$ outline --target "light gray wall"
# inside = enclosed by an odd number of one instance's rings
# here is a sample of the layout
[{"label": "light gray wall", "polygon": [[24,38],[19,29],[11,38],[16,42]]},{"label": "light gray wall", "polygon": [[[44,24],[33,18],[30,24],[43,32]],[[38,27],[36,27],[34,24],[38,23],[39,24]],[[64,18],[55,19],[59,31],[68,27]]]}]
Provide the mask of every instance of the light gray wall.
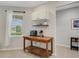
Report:
[{"label": "light gray wall", "polygon": [[70,37],[73,36],[78,36],[79,38],[79,30],[76,30],[72,29],[71,24],[72,22],[71,21],[75,18],[79,18],[79,7],[73,7],[75,8],[64,9],[66,10],[57,11],[56,16],[57,20],[56,21],[56,33],[57,37],[56,35],[57,39],[56,41],[57,43],[58,44],[69,47],[70,45]]}]

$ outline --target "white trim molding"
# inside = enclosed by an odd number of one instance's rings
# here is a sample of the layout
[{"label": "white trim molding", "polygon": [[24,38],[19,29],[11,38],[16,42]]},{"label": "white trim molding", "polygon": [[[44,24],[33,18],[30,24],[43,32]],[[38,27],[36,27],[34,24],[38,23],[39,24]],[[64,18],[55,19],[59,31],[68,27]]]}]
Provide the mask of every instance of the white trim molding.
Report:
[{"label": "white trim molding", "polygon": [[9,44],[10,38],[10,36],[11,32],[10,34],[11,30],[10,31],[11,26],[12,16],[12,11],[7,11],[6,14],[6,27],[5,40],[5,46],[8,46]]},{"label": "white trim molding", "polygon": [[6,48],[0,49],[0,51],[4,51],[11,50],[22,50],[24,48],[21,47],[19,48]]}]

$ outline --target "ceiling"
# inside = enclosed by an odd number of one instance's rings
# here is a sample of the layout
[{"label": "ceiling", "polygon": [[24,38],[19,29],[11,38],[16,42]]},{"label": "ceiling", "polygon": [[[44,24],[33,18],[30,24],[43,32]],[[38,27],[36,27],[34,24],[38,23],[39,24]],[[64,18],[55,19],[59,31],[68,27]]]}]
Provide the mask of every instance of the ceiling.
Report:
[{"label": "ceiling", "polygon": [[42,4],[47,4],[47,3],[51,4],[56,7],[57,10],[60,10],[72,7],[78,5],[79,3],[73,5],[73,3],[76,1],[0,1],[0,6],[8,6],[21,7],[31,8],[36,7]]},{"label": "ceiling", "polygon": [[68,1],[66,2],[59,2],[57,6],[56,7],[57,12],[58,11],[70,8],[77,7],[79,6],[79,2],[77,1]]},{"label": "ceiling", "polygon": [[21,7],[25,7],[30,8],[38,6],[42,4],[44,4],[48,2],[49,1],[0,1],[0,6],[10,6]]}]

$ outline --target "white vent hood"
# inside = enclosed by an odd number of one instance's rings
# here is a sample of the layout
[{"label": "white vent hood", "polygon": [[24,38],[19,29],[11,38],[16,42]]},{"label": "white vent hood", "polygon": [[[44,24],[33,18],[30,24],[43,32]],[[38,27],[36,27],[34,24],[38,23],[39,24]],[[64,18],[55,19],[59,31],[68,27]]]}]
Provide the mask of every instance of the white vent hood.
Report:
[{"label": "white vent hood", "polygon": [[47,19],[45,20],[49,19],[50,11],[48,7],[47,6],[44,6],[36,8],[32,14],[32,20],[42,20],[45,19],[43,20]]}]

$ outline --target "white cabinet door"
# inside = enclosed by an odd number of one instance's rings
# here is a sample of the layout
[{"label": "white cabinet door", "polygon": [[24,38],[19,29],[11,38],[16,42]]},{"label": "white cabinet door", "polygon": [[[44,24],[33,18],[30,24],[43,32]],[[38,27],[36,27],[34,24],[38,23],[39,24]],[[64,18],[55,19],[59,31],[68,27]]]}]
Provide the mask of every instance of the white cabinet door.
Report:
[{"label": "white cabinet door", "polygon": [[32,20],[36,20],[43,19],[49,19],[49,14],[50,12],[48,7],[38,7],[40,8],[36,8],[34,12],[32,14]]}]

